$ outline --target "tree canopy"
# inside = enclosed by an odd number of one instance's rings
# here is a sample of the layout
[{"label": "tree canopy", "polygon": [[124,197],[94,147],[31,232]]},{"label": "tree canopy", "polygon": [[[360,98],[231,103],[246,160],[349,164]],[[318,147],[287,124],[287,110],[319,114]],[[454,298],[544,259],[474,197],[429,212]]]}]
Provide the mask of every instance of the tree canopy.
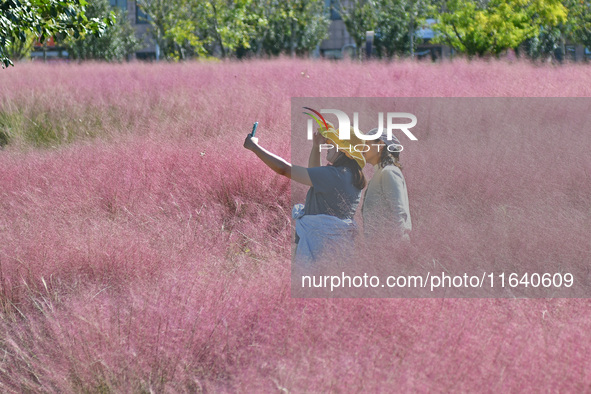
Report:
[{"label": "tree canopy", "polygon": [[440,34],[434,41],[448,44],[452,47],[471,56],[475,55],[482,56],[486,54],[498,55],[509,48],[516,48],[525,40],[535,37],[557,25],[566,21],[568,11],[560,0],[495,0],[485,1],[463,0],[450,0],[443,2],[441,11],[438,16],[438,22],[433,28]]},{"label": "tree canopy", "polygon": [[134,29],[127,17],[127,12],[118,8],[112,9],[109,0],[91,0],[86,7],[86,17],[93,18],[102,20],[115,14],[115,23],[106,27],[102,35],[89,34],[76,38],[72,37],[68,37],[65,41],[69,53],[73,58],[82,60],[97,59],[110,61],[114,60],[119,61],[125,60],[128,55],[132,54],[141,47],[139,40],[136,36]]},{"label": "tree canopy", "polygon": [[324,1],[318,0],[232,0],[139,0],[138,3],[149,17],[148,21],[151,26],[150,32],[165,58],[182,59],[193,56],[214,56],[225,57],[231,54],[242,55],[250,54],[259,55],[263,53],[274,55],[284,52],[295,54],[315,48],[328,34],[329,19],[324,15]]},{"label": "tree canopy", "polygon": [[0,60],[3,68],[13,64],[9,56],[13,47],[29,40],[32,34],[42,42],[51,37],[58,34],[76,38],[91,33],[101,35],[107,26],[114,23],[113,15],[103,19],[87,17],[85,12],[87,3],[85,0],[5,0],[0,3]]},{"label": "tree canopy", "polygon": [[[357,55],[360,59],[367,32],[374,31],[374,45],[378,57],[413,56],[422,39],[416,34],[429,18],[436,22],[430,26],[435,33],[430,43],[441,43],[469,56],[498,56],[510,48],[534,58],[564,55],[566,43],[579,43],[591,48],[591,0],[290,0],[138,0],[137,4],[147,16],[148,29],[163,58],[179,60],[195,57],[225,57],[274,56],[283,53],[301,55],[314,51],[328,35],[331,13],[341,17],[349,34],[355,43]],[[113,10],[107,0],[24,0],[6,0],[0,2],[0,60],[5,67],[24,55],[36,40],[43,41],[52,35],[67,44],[72,57],[83,59],[121,60],[137,49],[137,40],[124,12]]]}]

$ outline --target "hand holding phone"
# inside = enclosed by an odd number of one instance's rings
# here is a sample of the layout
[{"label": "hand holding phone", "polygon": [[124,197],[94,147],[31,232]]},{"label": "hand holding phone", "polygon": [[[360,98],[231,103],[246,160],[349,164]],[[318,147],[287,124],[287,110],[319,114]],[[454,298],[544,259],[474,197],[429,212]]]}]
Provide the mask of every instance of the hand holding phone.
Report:
[{"label": "hand holding phone", "polygon": [[253,124],[253,128],[252,131],[249,135],[254,143],[258,143],[258,139],[259,138],[255,137],[256,130],[258,126],[258,122],[256,122]]}]

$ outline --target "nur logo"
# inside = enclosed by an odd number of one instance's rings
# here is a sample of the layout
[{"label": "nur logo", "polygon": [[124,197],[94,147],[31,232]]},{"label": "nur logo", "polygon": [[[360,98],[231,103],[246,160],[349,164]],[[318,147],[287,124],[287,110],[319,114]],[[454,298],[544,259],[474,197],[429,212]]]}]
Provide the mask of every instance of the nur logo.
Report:
[{"label": "nur logo", "polygon": [[[313,113],[303,112],[313,118],[308,120],[307,129],[307,139],[312,141],[313,135],[313,120],[322,128],[328,130],[329,126],[322,114],[332,114],[336,115],[338,122],[339,138],[342,140],[349,140],[351,136],[351,124],[349,116],[345,112],[335,109],[321,109],[320,112],[308,107],[303,108]],[[401,130],[411,140],[415,141],[418,139],[408,130],[417,124],[417,120],[416,116],[410,113],[396,112],[388,112],[386,115],[387,123],[386,127],[388,140],[392,140],[392,134],[393,130]],[[353,113],[354,132],[357,137],[363,140],[376,140],[383,134],[384,126],[384,112],[378,112],[378,126],[377,130],[374,134],[364,135],[359,129],[359,115],[357,111]],[[394,123],[394,119],[407,119],[411,121],[407,123]]]}]

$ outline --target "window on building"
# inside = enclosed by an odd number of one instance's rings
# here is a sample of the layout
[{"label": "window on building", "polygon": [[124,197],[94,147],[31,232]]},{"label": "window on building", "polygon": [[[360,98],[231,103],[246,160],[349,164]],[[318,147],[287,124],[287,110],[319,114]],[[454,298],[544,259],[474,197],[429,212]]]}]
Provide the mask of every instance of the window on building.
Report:
[{"label": "window on building", "polygon": [[342,18],[339,12],[340,10],[339,4],[339,0],[325,0],[325,6],[329,16],[330,20],[341,20]]},{"label": "window on building", "polygon": [[117,7],[124,11],[128,10],[127,9],[127,0],[110,0],[110,5],[113,7]]},{"label": "window on building", "polygon": [[565,54],[567,59],[574,61],[576,60],[576,50],[574,45],[566,45],[565,48]]},{"label": "window on building", "polygon": [[156,59],[155,52],[137,52],[136,55],[136,59],[140,60],[151,61],[155,60]]},{"label": "window on building", "polygon": [[140,5],[139,5],[137,1],[136,2],[136,24],[147,24],[149,19],[149,16],[145,13],[142,10]]},{"label": "window on building", "polygon": [[343,57],[343,55],[341,49],[328,49],[322,51],[322,55],[327,59],[342,59]]}]

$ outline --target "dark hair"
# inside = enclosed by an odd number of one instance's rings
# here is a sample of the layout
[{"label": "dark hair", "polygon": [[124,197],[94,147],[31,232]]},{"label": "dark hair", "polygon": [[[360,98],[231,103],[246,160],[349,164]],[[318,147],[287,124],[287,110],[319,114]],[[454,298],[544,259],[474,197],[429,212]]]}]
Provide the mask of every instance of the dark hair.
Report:
[{"label": "dark hair", "polygon": [[392,152],[388,151],[387,147],[385,146],[384,146],[381,152],[380,163],[379,163],[382,168],[388,165],[393,165],[397,167],[401,170],[403,169],[403,165],[399,162],[399,158],[400,152],[398,151]]},{"label": "dark hair", "polygon": [[360,189],[364,189],[367,185],[367,181],[362,170],[357,161],[349,157],[345,153],[341,153],[338,158],[334,161],[333,166],[336,167],[344,167],[348,168],[352,171],[353,177],[353,184],[356,188]]}]

